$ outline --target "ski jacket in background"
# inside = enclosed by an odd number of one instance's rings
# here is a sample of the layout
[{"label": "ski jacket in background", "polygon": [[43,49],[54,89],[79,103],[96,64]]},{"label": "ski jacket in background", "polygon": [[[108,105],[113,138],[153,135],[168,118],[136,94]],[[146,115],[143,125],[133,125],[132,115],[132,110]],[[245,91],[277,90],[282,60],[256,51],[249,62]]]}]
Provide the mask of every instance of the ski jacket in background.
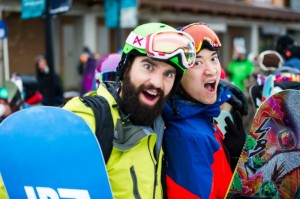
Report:
[{"label": "ski jacket in background", "polygon": [[220,114],[220,105],[227,101],[233,94],[223,86],[219,86],[218,90],[219,94],[216,103],[211,105],[205,105],[201,103],[196,103],[185,99],[178,95],[174,96],[174,102],[178,109],[178,116],[174,116],[172,106],[169,102],[165,107],[163,114],[166,126],[164,137],[165,147],[165,153],[167,161],[167,166],[166,170],[167,176],[167,190],[169,199],[187,198],[192,199],[200,198],[204,199],[213,198],[224,198],[226,192],[231,180],[232,174],[229,164],[222,145],[222,138],[217,132],[214,127],[213,118]]},{"label": "ski jacket in background", "polygon": [[299,70],[300,70],[300,58],[294,58],[296,57],[292,58],[291,58],[286,61],[283,65],[289,67],[295,68]]},{"label": "ski jacket in background", "polygon": [[230,78],[229,79],[238,87],[243,91],[245,91],[245,88],[244,81],[249,79],[250,74],[251,75],[255,68],[254,64],[248,59],[246,59],[242,61],[240,60],[235,60],[229,63],[227,70],[229,73]]},{"label": "ski jacket in background", "polygon": [[[161,116],[156,119],[152,127],[154,128],[134,125],[125,121],[121,121],[121,117],[122,113],[117,108],[117,100],[118,100],[116,88],[112,87],[106,88],[104,84],[100,84],[97,90],[89,93],[86,95],[101,95],[109,102],[111,113],[106,113],[113,116],[115,132],[114,132],[113,148],[106,167],[112,190],[114,198],[117,199],[131,198],[160,199],[163,197],[161,182],[162,149],[161,146],[164,127],[164,123]],[[68,102],[64,107],[64,109],[70,110],[84,119],[95,133],[95,120],[92,109],[86,106],[79,97],[75,97]]]},{"label": "ski jacket in background", "polygon": [[[50,73],[43,73],[39,71],[37,71],[37,84],[38,91],[42,94],[43,98],[41,103],[44,105],[60,106],[61,105],[64,103],[64,98],[63,93],[64,95],[64,90],[62,84],[60,76],[54,72],[53,77],[54,78],[53,81],[52,81]],[[54,93],[53,94],[54,100],[51,104],[50,99],[52,94],[51,93],[49,88],[51,87],[51,84],[53,84]]]}]

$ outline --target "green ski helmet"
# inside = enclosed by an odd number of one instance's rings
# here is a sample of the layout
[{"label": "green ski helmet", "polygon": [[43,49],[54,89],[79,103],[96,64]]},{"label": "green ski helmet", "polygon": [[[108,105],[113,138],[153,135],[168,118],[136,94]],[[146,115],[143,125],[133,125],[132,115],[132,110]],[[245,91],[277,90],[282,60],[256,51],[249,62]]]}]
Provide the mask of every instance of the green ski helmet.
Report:
[{"label": "green ski helmet", "polygon": [[[137,56],[148,56],[157,60],[166,62],[176,68],[177,73],[175,79],[173,90],[179,85],[182,75],[186,72],[187,67],[192,67],[195,61],[196,54],[194,45],[194,41],[190,35],[183,33],[168,25],[162,23],[158,23],[152,22],[154,23],[148,23],[141,25],[137,27],[131,32],[127,38],[124,46],[122,52],[122,57],[117,69],[117,74],[116,81],[119,82],[122,78],[124,71],[131,61]],[[167,58],[160,56],[160,52],[153,52],[158,54],[156,55],[150,55],[147,51],[145,45],[141,45],[139,46],[135,44],[140,44],[143,42],[148,44],[147,36],[154,34],[162,32],[174,33],[176,31],[176,36],[180,35],[186,43],[185,46],[178,44],[179,48],[174,51],[179,51],[180,47],[182,47],[182,53],[177,52],[172,54],[172,56]]]}]

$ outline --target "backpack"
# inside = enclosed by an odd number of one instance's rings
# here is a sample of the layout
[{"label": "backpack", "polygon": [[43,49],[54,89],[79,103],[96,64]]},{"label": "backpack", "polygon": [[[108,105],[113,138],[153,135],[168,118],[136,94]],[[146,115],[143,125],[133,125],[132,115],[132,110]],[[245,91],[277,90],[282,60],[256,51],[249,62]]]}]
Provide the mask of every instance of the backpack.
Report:
[{"label": "backpack", "polygon": [[95,95],[93,96],[85,96],[81,97],[82,100],[86,106],[90,107],[93,111],[95,118],[95,134],[100,145],[105,162],[106,164],[108,161],[109,157],[110,157],[113,146],[114,128],[113,119],[111,113],[110,107],[108,102],[103,96]]}]

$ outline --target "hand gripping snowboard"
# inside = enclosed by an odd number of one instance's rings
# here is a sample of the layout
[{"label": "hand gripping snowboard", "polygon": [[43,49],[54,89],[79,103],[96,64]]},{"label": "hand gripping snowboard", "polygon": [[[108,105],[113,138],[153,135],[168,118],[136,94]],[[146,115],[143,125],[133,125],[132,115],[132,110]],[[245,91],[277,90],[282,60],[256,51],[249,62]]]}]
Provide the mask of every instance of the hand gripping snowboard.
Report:
[{"label": "hand gripping snowboard", "polygon": [[254,118],[249,134],[246,141],[237,166],[234,173],[231,185],[228,191],[227,198],[265,198],[280,199],[300,198],[300,91],[288,89],[272,95],[264,101],[257,111]]},{"label": "hand gripping snowboard", "polygon": [[16,112],[3,121],[0,125],[0,170],[5,187],[10,199],[19,199],[23,198],[34,199],[58,199],[62,198],[89,199],[113,198],[100,147],[95,136],[92,132],[89,127],[81,118],[74,114],[61,108],[40,106],[26,109]]}]

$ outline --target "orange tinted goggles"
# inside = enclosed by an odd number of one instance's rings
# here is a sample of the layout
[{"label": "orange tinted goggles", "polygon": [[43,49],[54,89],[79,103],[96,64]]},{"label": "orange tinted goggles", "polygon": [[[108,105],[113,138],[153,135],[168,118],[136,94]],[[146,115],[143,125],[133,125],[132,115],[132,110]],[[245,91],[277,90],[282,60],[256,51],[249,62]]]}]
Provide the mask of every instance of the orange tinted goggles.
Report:
[{"label": "orange tinted goggles", "polygon": [[217,48],[221,47],[221,43],[218,37],[215,32],[211,29],[204,23],[193,23],[189,25],[182,28],[181,31],[185,32],[189,34],[193,37],[195,44],[197,54],[198,53],[202,47],[203,41],[207,41],[213,48]]}]

